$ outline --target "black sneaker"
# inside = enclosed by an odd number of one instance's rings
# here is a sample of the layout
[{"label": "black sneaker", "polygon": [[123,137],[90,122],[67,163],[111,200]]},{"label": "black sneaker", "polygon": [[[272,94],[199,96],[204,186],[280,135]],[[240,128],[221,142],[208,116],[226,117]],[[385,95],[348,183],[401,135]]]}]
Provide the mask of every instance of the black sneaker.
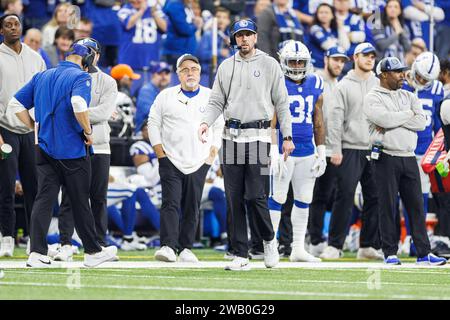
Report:
[{"label": "black sneaker", "polygon": [[263,260],[264,258],[264,253],[265,252],[254,249],[251,249],[249,252],[249,258],[253,260]]},{"label": "black sneaker", "polygon": [[433,250],[432,251],[433,254],[439,257],[450,258],[450,249],[446,243],[441,241],[437,241]]},{"label": "black sneaker", "polygon": [[284,257],[288,257],[290,256],[292,251],[292,247],[288,245],[284,245],[280,244],[278,248],[278,249],[280,256]]}]

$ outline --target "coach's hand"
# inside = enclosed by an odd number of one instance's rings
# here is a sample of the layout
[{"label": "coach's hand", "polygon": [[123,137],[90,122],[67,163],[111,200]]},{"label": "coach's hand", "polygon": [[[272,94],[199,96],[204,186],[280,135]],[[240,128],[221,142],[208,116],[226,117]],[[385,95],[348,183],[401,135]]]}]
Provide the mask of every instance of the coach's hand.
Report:
[{"label": "coach's hand", "polygon": [[91,129],[91,132],[89,134],[85,132],[83,132],[84,135],[86,139],[85,142],[86,145],[91,146],[93,143],[93,138],[92,133],[93,133]]},{"label": "coach's hand", "polygon": [[208,132],[208,125],[205,123],[201,123],[198,131],[198,135],[199,139],[202,143],[206,143],[207,142]]},{"label": "coach's hand", "polygon": [[284,154],[284,160],[286,161],[289,155],[293,152],[295,148],[294,144],[292,140],[284,140],[282,146],[283,156]]},{"label": "coach's hand", "polygon": [[343,156],[340,152],[339,154],[335,153],[337,154],[332,154],[331,159],[330,157],[330,161],[333,165],[337,166],[341,165],[343,157]]}]

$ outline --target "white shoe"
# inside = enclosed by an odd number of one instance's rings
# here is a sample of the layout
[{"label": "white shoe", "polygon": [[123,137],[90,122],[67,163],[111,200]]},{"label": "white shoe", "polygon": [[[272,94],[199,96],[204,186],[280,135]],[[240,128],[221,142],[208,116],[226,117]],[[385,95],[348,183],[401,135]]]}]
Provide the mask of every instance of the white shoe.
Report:
[{"label": "white shoe", "polygon": [[289,260],[292,262],[319,262],[323,261],[319,258],[317,258],[312,255],[305,250],[303,250],[300,248],[293,247],[292,250]]},{"label": "white shoe", "polygon": [[0,269],[0,278],[1,280],[4,276],[4,273],[2,269]]},{"label": "white shoe", "polygon": [[226,265],[224,269],[226,270],[235,271],[246,271],[250,270],[249,261],[249,259],[247,258],[240,257],[236,256],[230,263]]},{"label": "white shoe", "polygon": [[229,251],[227,251],[224,255],[224,259],[227,260],[232,260],[237,257],[236,256],[236,255],[232,253]]},{"label": "white shoe", "polygon": [[[116,262],[120,260],[118,256],[116,254],[115,257],[114,257],[109,261],[113,262]],[[106,249],[104,248],[107,248],[102,246],[102,250]],[[77,246],[72,246],[76,248],[77,248],[78,251],[78,247]]]},{"label": "white shoe", "polygon": [[124,240],[121,245],[120,249],[124,251],[142,251],[147,249],[147,247],[145,244],[139,243],[137,240],[129,241]]},{"label": "white shoe", "polygon": [[320,258],[325,259],[339,259],[343,257],[343,251],[336,248],[332,246],[327,246],[324,250],[320,256]]},{"label": "white shoe", "polygon": [[176,262],[176,256],[175,251],[171,248],[167,246],[164,246],[155,252],[155,259],[159,261],[170,262]]},{"label": "white shoe", "polygon": [[73,261],[73,253],[72,246],[70,245],[65,245],[61,247],[60,247],[57,253],[54,257],[55,262],[56,261],[60,261],[69,262]]},{"label": "white shoe", "polygon": [[84,257],[84,265],[87,267],[95,267],[105,262],[114,261],[112,260],[116,257],[117,251],[117,247],[113,246],[110,246],[102,248],[102,251],[92,254],[85,254]]},{"label": "white shoe", "polygon": [[310,244],[309,251],[313,256],[318,257],[321,255],[324,250],[326,246],[326,242],[322,242],[316,245]]},{"label": "white shoe", "polygon": [[62,246],[58,243],[56,243],[54,244],[48,245],[48,250],[47,254],[50,258],[54,259],[54,257],[58,254],[61,247]]},{"label": "white shoe", "polygon": [[267,268],[272,268],[276,266],[279,262],[280,259],[278,250],[277,245],[277,241],[274,237],[274,239],[270,241],[263,241],[264,249],[264,263]]},{"label": "white shoe", "polygon": [[31,252],[26,263],[27,268],[28,267],[37,268],[57,268],[61,267],[61,265],[52,261],[47,255],[43,255],[35,252]]},{"label": "white shoe", "polygon": [[15,242],[13,237],[8,236],[2,238],[0,246],[0,257],[12,257],[14,252]]},{"label": "white shoe", "polygon": [[198,259],[193,252],[190,249],[184,248],[179,255],[178,260],[179,262],[198,263],[199,261]]},{"label": "white shoe", "polygon": [[356,258],[359,259],[382,260],[384,260],[384,255],[382,254],[377,250],[372,247],[368,247],[366,248],[359,248],[357,254]]}]

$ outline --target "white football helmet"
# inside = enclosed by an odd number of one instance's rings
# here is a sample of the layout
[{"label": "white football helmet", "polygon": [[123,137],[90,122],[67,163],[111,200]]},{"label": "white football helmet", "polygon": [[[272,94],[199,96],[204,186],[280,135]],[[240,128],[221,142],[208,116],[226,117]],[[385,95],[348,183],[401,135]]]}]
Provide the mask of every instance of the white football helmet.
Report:
[{"label": "white football helmet", "polygon": [[[413,85],[417,90],[422,90],[432,85],[433,81],[437,79],[439,75],[440,71],[440,64],[439,60],[437,56],[431,52],[424,52],[417,57],[412,65],[410,75],[412,79]],[[417,75],[418,75],[428,82],[424,85],[417,80]]]},{"label": "white football helmet", "polygon": [[[306,46],[300,41],[288,40],[283,43],[279,53],[281,67],[285,75],[294,81],[299,81],[306,77],[308,73],[312,72],[311,57],[310,52]],[[304,67],[295,67],[289,66],[289,61],[301,62],[299,61],[304,61]]]}]

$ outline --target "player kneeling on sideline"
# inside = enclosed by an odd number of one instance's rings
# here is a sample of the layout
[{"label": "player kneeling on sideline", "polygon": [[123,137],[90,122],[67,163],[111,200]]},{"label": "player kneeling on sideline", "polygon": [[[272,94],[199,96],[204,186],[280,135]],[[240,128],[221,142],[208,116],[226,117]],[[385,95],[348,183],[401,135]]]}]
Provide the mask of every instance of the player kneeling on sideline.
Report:
[{"label": "player kneeling on sideline", "polygon": [[414,152],[417,144],[417,132],[426,129],[426,117],[419,99],[411,92],[401,89],[405,79],[404,72],[407,68],[395,56],[382,59],[377,67],[377,74],[380,78],[380,85],[371,89],[364,100],[364,110],[370,125],[370,142],[372,146],[371,156],[375,167],[375,177],[378,187],[379,205],[380,203],[379,221],[383,252],[386,264],[397,265],[401,263],[396,254],[398,250],[398,232],[395,216],[398,193],[405,205],[409,218],[412,236],[417,252],[417,263],[425,265],[441,265],[446,264],[446,259],[437,257],[432,254],[426,228],[419,171]]},{"label": "player kneeling on sideline", "polygon": [[285,81],[290,99],[290,110],[292,117],[292,138],[296,148],[287,160],[275,143],[271,145],[271,167],[273,171],[273,186],[272,195],[269,199],[269,207],[275,234],[277,233],[280,219],[282,205],[286,202],[290,182],[292,182],[294,197],[294,204],[291,216],[293,236],[292,249],[289,261],[320,262],[321,259],[314,257],[305,250],[304,243],[308,223],[309,205],[312,200],[315,179],[323,174],[326,168],[325,139],[325,131],[322,110],[324,81],[320,76],[312,74],[311,57],[308,48],[299,41],[290,40],[286,42],[280,52],[280,63],[286,77]]}]

